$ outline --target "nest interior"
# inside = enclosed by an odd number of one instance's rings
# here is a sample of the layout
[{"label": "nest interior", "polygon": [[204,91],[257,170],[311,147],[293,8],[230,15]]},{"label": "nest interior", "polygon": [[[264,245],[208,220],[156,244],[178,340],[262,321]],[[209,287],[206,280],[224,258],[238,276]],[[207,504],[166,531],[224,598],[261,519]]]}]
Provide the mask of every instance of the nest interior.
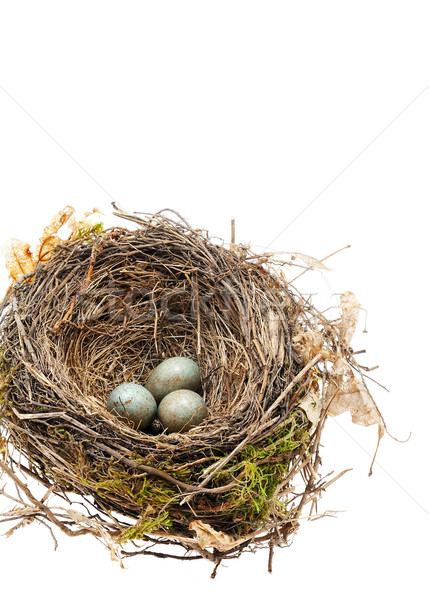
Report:
[{"label": "nest interior", "polygon": [[[50,258],[12,287],[1,308],[2,393],[0,410],[5,443],[15,450],[3,453],[2,466],[12,475],[20,467],[54,493],[67,499],[74,494],[86,499],[93,509],[83,525],[69,513],[54,514],[44,502],[32,502],[40,517],[72,534],[89,532],[106,540],[106,535],[123,549],[129,539],[141,545],[132,553],[151,553],[148,543],[176,545],[186,550],[182,558],[203,557],[217,561],[238,555],[247,547],[282,545],[297,528],[302,508],[324,484],[316,481],[323,414],[315,427],[300,407],[300,400],[312,391],[319,391],[322,374],[308,359],[304,366],[291,341],[308,319],[301,300],[256,256],[239,246],[234,251],[211,241],[206,233],[162,215],[144,217],[120,214],[133,223],[133,229],[119,228],[94,232],[57,246]],[[203,394],[210,414],[204,422],[187,433],[167,434],[156,420],[145,432],[119,420],[105,408],[108,395],[113,388],[127,380],[143,384],[153,367],[170,356],[188,356],[197,362],[201,369]],[[299,472],[302,477],[302,489],[294,491],[290,483]],[[16,453],[29,459],[26,468]]]}]

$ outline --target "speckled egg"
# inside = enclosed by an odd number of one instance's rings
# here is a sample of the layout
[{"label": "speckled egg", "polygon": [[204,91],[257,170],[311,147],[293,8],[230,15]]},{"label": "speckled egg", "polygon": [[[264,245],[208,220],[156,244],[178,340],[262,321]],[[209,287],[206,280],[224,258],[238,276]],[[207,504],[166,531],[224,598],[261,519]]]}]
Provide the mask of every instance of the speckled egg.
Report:
[{"label": "speckled egg", "polygon": [[141,385],[133,383],[124,383],[115,388],[110,394],[108,399],[107,406],[108,410],[123,420],[131,420],[138,429],[146,429],[152,422],[156,415],[157,409],[157,404],[152,394],[146,388]]},{"label": "speckled egg", "polygon": [[195,391],[199,391],[201,384],[201,378],[199,366],[191,359],[184,357],[172,357],[165,360],[156,367],[150,374],[145,384],[146,389],[150,391],[158,403],[168,394],[174,391],[185,389]]},{"label": "speckled egg", "polygon": [[163,426],[169,432],[185,432],[198,425],[204,420],[208,413],[207,408],[202,397],[194,391],[188,390],[176,390],[166,395],[161,401],[158,407],[158,416]]}]

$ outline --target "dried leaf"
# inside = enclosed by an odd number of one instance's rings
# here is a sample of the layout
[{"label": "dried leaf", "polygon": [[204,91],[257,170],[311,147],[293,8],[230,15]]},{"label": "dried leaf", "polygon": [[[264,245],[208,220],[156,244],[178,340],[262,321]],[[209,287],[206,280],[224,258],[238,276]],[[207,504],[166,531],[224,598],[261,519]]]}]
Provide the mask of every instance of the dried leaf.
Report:
[{"label": "dried leaf", "polygon": [[360,305],[357,301],[355,294],[349,291],[347,291],[340,295],[340,305],[342,313],[341,316],[341,323],[340,327],[343,339],[346,344],[349,344],[355,331],[359,315]]},{"label": "dried leaf", "polygon": [[332,416],[336,416],[346,411],[350,412],[353,423],[365,426],[376,424],[382,427],[381,417],[377,407],[374,401],[362,382],[355,375],[352,369],[343,357],[338,357],[333,364],[331,374],[332,378],[328,386],[326,396],[326,401],[328,408],[328,414]]},{"label": "dried leaf", "polygon": [[319,394],[312,390],[303,397],[297,404],[305,413],[307,417],[309,422],[314,426],[318,424],[323,406],[323,402]]},{"label": "dried leaf", "polygon": [[305,254],[294,252],[290,252],[291,260],[297,260],[303,263],[309,267],[327,271],[331,270],[325,265],[325,264],[311,256]]},{"label": "dried leaf", "polygon": [[13,281],[16,282],[20,277],[34,271],[37,261],[34,257],[30,249],[30,245],[19,240],[20,239],[12,238],[2,246],[2,252],[5,257],[6,266]]},{"label": "dried leaf", "polygon": [[305,330],[303,329],[292,338],[292,344],[295,351],[302,364],[306,364],[315,356],[320,353],[323,358],[329,358],[331,354],[328,350],[322,348],[324,341],[323,334],[316,330]]},{"label": "dried leaf", "polygon": [[199,520],[190,522],[189,528],[195,532],[197,544],[203,549],[209,546],[217,549],[221,551],[226,551],[236,546],[238,542],[228,535],[224,533],[217,531],[212,527],[210,525]]},{"label": "dried leaf", "polygon": [[114,538],[101,523],[94,522],[94,519],[90,519],[80,512],[72,509],[65,509],[65,512],[74,522],[82,527],[82,529],[89,529],[97,537],[101,538],[110,552],[112,562],[113,561],[118,561],[121,567],[125,568],[122,561],[120,547],[118,543]]},{"label": "dried leaf", "polygon": [[[14,533],[19,529],[20,529],[33,522],[34,522],[34,516],[30,516],[32,517],[26,517],[22,518],[19,522],[3,534],[6,538],[10,537]],[[34,513],[34,509],[30,509],[32,513]]]},{"label": "dried leaf", "polygon": [[44,228],[36,253],[38,260],[43,261],[48,260],[52,253],[53,248],[62,241],[57,234],[60,229],[71,217],[74,213],[75,209],[67,205],[63,210],[57,213],[53,218],[50,224]]},{"label": "dried leaf", "polygon": [[96,208],[86,212],[83,219],[77,221],[74,215],[75,209],[70,206],[66,206],[63,210],[59,211],[53,218],[50,224],[44,228],[39,244],[34,254],[30,249],[30,245],[17,239],[12,239],[5,243],[2,248],[2,252],[6,259],[6,266],[9,272],[11,278],[15,283],[21,277],[34,271],[38,262],[46,262],[51,256],[55,246],[65,240],[58,236],[59,231],[67,222],[72,232],[66,239],[74,239],[81,232],[90,229],[95,219],[99,221],[99,217],[102,213]]}]

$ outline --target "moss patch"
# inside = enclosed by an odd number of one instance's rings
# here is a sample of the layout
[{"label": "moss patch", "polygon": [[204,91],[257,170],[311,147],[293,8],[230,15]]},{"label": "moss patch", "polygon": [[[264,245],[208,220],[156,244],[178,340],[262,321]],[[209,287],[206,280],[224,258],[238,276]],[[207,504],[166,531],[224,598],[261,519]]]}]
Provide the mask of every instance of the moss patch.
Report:
[{"label": "moss patch", "polygon": [[261,525],[275,514],[285,516],[288,511],[287,501],[282,501],[276,498],[278,487],[288,475],[291,460],[308,441],[308,429],[305,422],[299,413],[291,416],[287,423],[259,441],[256,445],[246,445],[229,464],[214,477],[213,484],[220,486],[234,481],[238,484],[225,494],[223,509],[228,511],[235,523],[239,523],[236,533],[240,535],[245,534]]}]

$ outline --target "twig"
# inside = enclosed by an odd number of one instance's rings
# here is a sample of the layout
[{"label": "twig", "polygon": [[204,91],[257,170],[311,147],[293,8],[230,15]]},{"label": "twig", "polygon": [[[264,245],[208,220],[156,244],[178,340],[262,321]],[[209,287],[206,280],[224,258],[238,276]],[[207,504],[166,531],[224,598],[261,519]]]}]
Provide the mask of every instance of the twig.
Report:
[{"label": "twig", "polygon": [[121,460],[128,465],[139,470],[141,470],[166,480],[175,485],[180,489],[187,491],[197,492],[195,493],[221,494],[231,489],[236,486],[235,482],[227,485],[215,488],[205,488],[198,486],[189,485],[176,479],[164,472],[158,469],[145,465],[140,464],[125,457],[118,452],[98,442],[96,444],[99,448]]},{"label": "twig", "polygon": [[266,420],[270,413],[274,411],[277,407],[287,395],[294,387],[315,364],[321,360],[323,355],[319,352],[310,362],[306,364],[304,368],[295,376],[285,389],[271,406],[266,411],[262,418],[263,421]]}]

